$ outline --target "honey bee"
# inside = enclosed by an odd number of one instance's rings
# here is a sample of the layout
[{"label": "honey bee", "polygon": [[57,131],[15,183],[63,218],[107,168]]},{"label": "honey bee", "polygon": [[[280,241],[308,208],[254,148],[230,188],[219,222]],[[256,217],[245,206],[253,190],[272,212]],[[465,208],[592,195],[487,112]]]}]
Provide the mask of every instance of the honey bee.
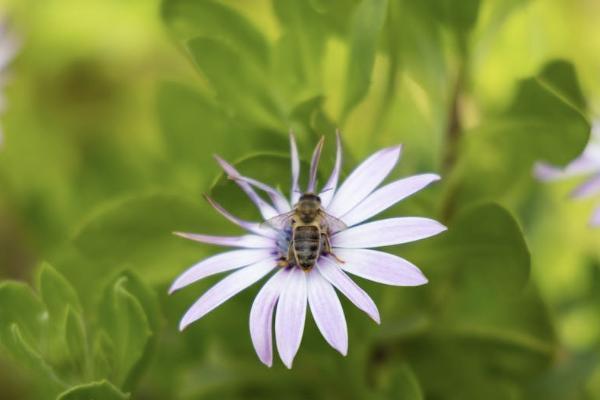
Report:
[{"label": "honey bee", "polygon": [[279,265],[284,266],[297,265],[305,271],[310,271],[314,266],[320,254],[329,254],[336,258],[331,251],[330,234],[346,228],[344,222],[328,214],[322,209],[320,197],[313,193],[303,193],[292,211],[273,217],[263,223],[279,230],[285,230],[291,227],[291,237],[288,248],[287,255],[281,258]]}]

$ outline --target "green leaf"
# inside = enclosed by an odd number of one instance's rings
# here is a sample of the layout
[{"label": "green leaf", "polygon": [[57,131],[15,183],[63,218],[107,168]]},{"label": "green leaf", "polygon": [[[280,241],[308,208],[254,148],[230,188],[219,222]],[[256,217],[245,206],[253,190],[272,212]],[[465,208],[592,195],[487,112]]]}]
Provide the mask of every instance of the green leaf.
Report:
[{"label": "green leaf", "polygon": [[86,334],[85,325],[80,313],[72,308],[68,306],[64,331],[67,346],[72,359],[84,376],[90,373],[89,368],[89,354]]},{"label": "green leaf", "polygon": [[[193,87],[173,82],[164,82],[159,86],[158,99],[158,110],[161,129],[169,157],[163,168],[167,182],[188,189],[189,193],[198,194],[209,186],[213,177],[220,169],[212,155],[218,154],[226,159],[237,158],[242,154],[259,149],[266,150],[278,150],[287,149],[288,145],[285,141],[285,131],[275,133],[257,129],[251,124],[243,124],[230,117],[220,106]],[[237,146],[230,146],[233,142]]]},{"label": "green leaf", "polygon": [[522,291],[529,279],[530,267],[530,255],[519,225],[512,215],[504,208],[496,204],[491,203],[471,207],[460,214],[450,228],[447,234],[438,239],[442,243],[439,251],[446,255],[448,264],[453,266],[459,274],[460,281],[466,285],[479,288],[490,296],[512,296]]},{"label": "green leaf", "polygon": [[223,219],[198,197],[195,201],[184,197],[166,194],[147,194],[115,202],[101,207],[78,232],[74,239],[77,248],[91,260],[100,264],[102,268],[91,269],[90,274],[96,273],[95,279],[106,279],[108,273],[121,269],[126,266],[143,275],[148,282],[161,282],[172,279],[181,268],[196,261],[207,253],[207,249],[172,235],[173,231],[202,231],[207,226],[219,226],[223,224]]},{"label": "green leaf", "polygon": [[350,50],[348,66],[346,73],[346,89],[344,107],[342,114],[347,115],[352,108],[358,104],[367,93],[370,85],[372,72],[374,64],[381,31],[385,20],[387,5],[387,0],[362,0],[355,12],[353,18],[349,41]]},{"label": "green leaf", "polygon": [[541,83],[547,85],[548,89],[553,91],[565,101],[581,111],[585,111],[586,107],[586,101],[578,82],[575,67],[569,61],[563,60],[554,60],[545,65],[542,69],[537,78]]},{"label": "green leaf", "polygon": [[17,324],[13,323],[10,327],[10,338],[5,342],[5,346],[9,349],[12,356],[16,358],[23,367],[36,378],[37,384],[45,385],[50,391],[57,391],[65,385],[57,375],[55,370],[46,362],[42,356],[28,341],[23,335],[21,330]]},{"label": "green leaf", "polygon": [[98,379],[109,376],[112,372],[111,369],[113,362],[113,357],[115,350],[114,343],[105,331],[100,331],[95,338],[93,349],[93,365],[94,377]]},{"label": "green leaf", "polygon": [[286,128],[282,122],[282,115],[278,104],[274,101],[265,71],[249,62],[237,50],[221,40],[211,38],[199,37],[188,41],[188,49],[196,65],[208,80],[215,91],[220,102],[234,118],[240,118],[275,130]]},{"label": "green leaf", "polygon": [[58,396],[56,400],[126,400],[130,398],[130,395],[122,392],[109,382],[104,380],[104,381],[95,382],[78,385],[69,389]]},{"label": "green leaf", "polygon": [[63,323],[68,308],[70,307],[77,311],[81,311],[81,306],[77,294],[72,286],[57,270],[47,263],[43,263],[39,273],[38,284],[39,290],[42,300],[46,306],[49,313],[50,318],[61,324]]},{"label": "green leaf", "polygon": [[525,80],[520,83],[516,96],[509,108],[499,118],[493,119],[465,135],[462,159],[451,182],[453,186],[451,196],[455,204],[467,205],[484,199],[507,200],[517,195],[519,189],[526,189],[525,185],[533,179],[532,168],[536,161],[544,161],[557,165],[564,165],[572,160],[582,152],[589,138],[590,125],[579,109],[575,107],[580,89],[572,68],[560,62],[549,64],[540,75]]},{"label": "green leaf", "polygon": [[194,0],[162,0],[162,15],[166,23],[176,36],[186,41],[192,38],[201,36],[219,39],[242,52],[248,58],[259,65],[266,66],[268,57],[268,45],[263,34],[244,17],[232,9],[222,3],[209,0],[198,1]]},{"label": "green leaf", "polygon": [[586,383],[597,368],[600,360],[597,351],[592,350],[585,353],[570,354],[565,357],[558,360],[552,368],[534,380],[528,389],[527,394],[527,398],[536,399],[554,400],[573,399],[586,399],[583,395],[585,391]]},{"label": "green leaf", "polygon": [[475,26],[479,12],[480,4],[480,0],[466,0],[458,2],[450,0],[430,0],[429,5],[434,14],[442,23],[446,25],[458,35],[460,41],[464,41],[466,34]]},{"label": "green leaf", "polygon": [[122,277],[106,289],[100,308],[101,327],[109,336],[114,346],[111,359],[113,372],[112,378],[121,385],[128,383],[129,377],[146,352],[148,343],[153,333],[140,301],[127,290],[127,277]]},{"label": "green leaf", "polygon": [[273,0],[273,6],[274,10],[283,28],[283,32],[274,50],[275,69],[282,83],[287,86],[289,95],[293,96],[294,92],[300,92],[307,96],[314,96],[321,86],[321,69],[326,40],[326,30],[318,13],[305,1],[298,2],[282,0]]},{"label": "green leaf", "polygon": [[381,387],[379,392],[382,393],[382,398],[392,399],[415,400],[423,400],[423,395],[418,380],[410,366],[406,364],[401,364],[399,365],[395,365],[386,370],[382,377],[383,382],[380,382]]},{"label": "green leaf", "polygon": [[[493,354],[488,357],[500,368],[521,373],[536,373],[550,361],[556,348],[556,336],[549,314],[535,288],[528,282],[530,267],[530,255],[521,231],[513,216],[501,206],[494,204],[484,204],[466,208],[451,224],[447,233],[420,245],[414,245],[422,251],[409,256],[429,272],[430,283],[426,286],[438,323],[437,327],[445,338],[453,337],[466,342],[476,342]],[[445,267],[436,269],[428,268],[429,264]]]},{"label": "green leaf", "polygon": [[120,281],[124,288],[137,299],[142,307],[150,325],[151,330],[155,332],[159,331],[161,325],[160,306],[155,291],[150,288],[137,274],[131,271],[122,271],[115,281],[116,285]]},{"label": "green leaf", "polygon": [[13,334],[13,325],[16,324],[19,330],[19,334],[25,337],[28,342],[37,343],[41,340],[46,322],[48,317],[45,307],[30,287],[22,282],[10,281],[0,282],[0,341],[6,344]]}]

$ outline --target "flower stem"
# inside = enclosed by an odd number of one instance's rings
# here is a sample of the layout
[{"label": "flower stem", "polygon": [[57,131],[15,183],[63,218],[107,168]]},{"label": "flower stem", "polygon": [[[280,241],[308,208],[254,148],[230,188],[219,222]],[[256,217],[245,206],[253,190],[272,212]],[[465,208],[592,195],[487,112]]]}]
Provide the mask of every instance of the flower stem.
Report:
[{"label": "flower stem", "polygon": [[451,94],[446,128],[445,133],[445,145],[443,149],[442,170],[446,178],[450,178],[450,185],[442,206],[442,220],[446,222],[451,219],[454,214],[456,206],[456,198],[458,194],[458,188],[452,178],[458,160],[460,144],[463,132],[463,122],[461,108],[461,100],[464,90],[465,81],[467,72],[466,71],[467,59],[466,54],[463,54],[457,72],[455,83]]}]

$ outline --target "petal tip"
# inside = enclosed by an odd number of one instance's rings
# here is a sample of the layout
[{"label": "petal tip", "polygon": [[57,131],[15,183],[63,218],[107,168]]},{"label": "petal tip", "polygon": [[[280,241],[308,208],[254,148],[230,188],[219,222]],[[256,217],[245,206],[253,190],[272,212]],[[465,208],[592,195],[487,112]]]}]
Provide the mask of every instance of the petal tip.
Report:
[{"label": "petal tip", "polygon": [[346,343],[341,346],[338,346],[334,348],[343,356],[346,357],[348,353],[348,344]]},{"label": "petal tip", "polygon": [[187,321],[185,317],[180,321],[179,326],[179,331],[181,332],[186,329],[189,325],[190,324],[189,321]]},{"label": "petal tip", "polygon": [[370,316],[376,324],[380,325],[381,323],[380,315],[377,313],[378,314],[370,315]]},{"label": "petal tip", "polygon": [[272,356],[271,358],[265,357],[263,357],[259,356],[260,361],[261,361],[266,367],[271,368],[273,364]]},{"label": "petal tip", "polygon": [[180,289],[180,286],[176,283],[178,282],[174,282],[168,290],[168,295],[171,295],[179,289]]},{"label": "petal tip", "polygon": [[420,286],[428,284],[429,282],[428,278],[423,275],[422,274],[421,279],[417,279],[415,283],[415,286]]}]

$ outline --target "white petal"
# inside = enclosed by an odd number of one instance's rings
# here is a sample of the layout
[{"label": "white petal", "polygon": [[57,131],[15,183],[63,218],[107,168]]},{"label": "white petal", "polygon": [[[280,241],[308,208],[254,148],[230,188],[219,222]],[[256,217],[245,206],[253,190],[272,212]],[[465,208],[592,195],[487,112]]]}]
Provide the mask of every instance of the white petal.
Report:
[{"label": "white petal", "polygon": [[341,218],[348,226],[351,226],[364,221],[388,208],[407,197],[419,191],[431,183],[440,179],[439,175],[433,174],[423,174],[409,177],[393,182],[378,189],[371,194],[359,204]]},{"label": "white petal", "polygon": [[274,230],[268,227],[263,226],[259,223],[243,220],[231,214],[218,203],[214,200],[208,196],[205,196],[206,200],[210,203],[213,208],[231,222],[251,232],[274,239],[278,237],[279,234]]},{"label": "white petal", "polygon": [[193,304],[191,308],[186,313],[182,319],[179,326],[180,330],[184,329],[190,324],[201,318],[208,313],[241,291],[252,285],[263,277],[275,267],[276,263],[274,260],[264,260],[241,269],[231,274],[213,286]]},{"label": "white petal", "polygon": [[212,275],[246,266],[265,259],[269,258],[273,259],[272,251],[267,249],[249,249],[247,250],[236,250],[215,255],[204,260],[196,264],[189,268],[177,278],[169,289],[169,294],[173,292],[189,285],[199,280]]},{"label": "white petal", "polygon": [[401,146],[397,146],[381,150],[371,156],[357,167],[344,182],[334,196],[333,199],[327,208],[327,211],[334,216],[339,217],[345,214],[358,204],[372,192],[388,175],[396,164],[399,158],[401,150]]},{"label": "white petal", "polygon": [[339,130],[336,133],[336,158],[333,170],[328,180],[323,189],[319,194],[323,207],[327,208],[333,198],[337,185],[341,169],[342,161],[342,149],[341,136]]},{"label": "white petal", "polygon": [[300,162],[297,146],[294,134],[290,131],[290,149],[291,157],[292,179],[292,187],[290,197],[292,206],[296,204],[301,194],[299,186]]},{"label": "white petal", "polygon": [[225,246],[244,248],[274,248],[276,245],[273,239],[262,236],[254,235],[230,236],[219,236],[179,232],[174,232],[175,235],[191,240],[203,243]]},{"label": "white petal", "polygon": [[273,355],[272,346],[272,325],[273,313],[279,297],[289,274],[289,270],[280,270],[273,275],[261,289],[255,299],[252,305],[249,322],[252,342],[258,356],[262,363],[270,367],[272,366]]},{"label": "white petal", "polygon": [[379,247],[400,244],[414,241],[436,235],[446,230],[447,228],[435,220],[417,217],[405,217],[399,218],[384,219],[356,226],[334,234],[331,238],[332,247],[353,248],[360,248]]},{"label": "white petal", "polygon": [[316,180],[319,162],[324,142],[324,137],[322,137],[315,148],[311,160],[309,179],[307,188],[307,192],[312,193],[316,192]]},{"label": "white petal", "polygon": [[577,158],[564,168],[560,168],[543,162],[537,162],[534,167],[534,174],[540,181],[554,181],[587,174],[600,171],[600,154],[596,154],[596,149],[589,145],[582,155]]},{"label": "white petal", "polygon": [[[262,199],[254,190],[250,184],[244,181],[240,180],[234,180],[238,185],[248,196],[257,207],[265,220],[269,219],[279,214],[275,209],[275,208]],[[226,161],[215,155],[215,158],[227,175],[232,177],[241,176],[237,170],[230,164],[226,162]]]},{"label": "white petal", "polygon": [[597,227],[600,226],[600,207],[598,207],[594,212],[590,221],[590,225],[593,227]]},{"label": "white petal", "polygon": [[292,268],[289,275],[285,287],[280,296],[276,313],[275,327],[277,348],[281,359],[288,368],[292,368],[292,363],[299,348],[303,333],[305,321],[307,298],[307,294],[306,273],[297,268]]},{"label": "white petal", "polygon": [[334,286],[348,298],[353,304],[366,313],[377,323],[380,324],[380,316],[376,305],[366,292],[363,290],[353,281],[331,260],[327,257],[320,257],[316,266],[321,274]]},{"label": "white petal", "polygon": [[314,320],[326,341],[343,355],[347,355],[348,343],[348,337],[346,321],[342,307],[337,295],[331,284],[325,279],[321,275],[317,269],[313,269],[308,274],[308,300]]},{"label": "white petal", "polygon": [[345,262],[340,265],[343,270],[357,276],[376,282],[390,285],[401,286],[416,286],[426,284],[427,280],[419,268],[403,258],[387,253],[368,249],[341,249],[335,249],[335,255]]},{"label": "white petal", "polygon": [[265,184],[254,179],[243,176],[239,176],[237,177],[233,177],[233,179],[238,179],[244,181],[257,188],[266,192],[269,196],[274,205],[278,212],[282,214],[291,210],[290,204],[284,196],[279,191],[272,187]]}]

